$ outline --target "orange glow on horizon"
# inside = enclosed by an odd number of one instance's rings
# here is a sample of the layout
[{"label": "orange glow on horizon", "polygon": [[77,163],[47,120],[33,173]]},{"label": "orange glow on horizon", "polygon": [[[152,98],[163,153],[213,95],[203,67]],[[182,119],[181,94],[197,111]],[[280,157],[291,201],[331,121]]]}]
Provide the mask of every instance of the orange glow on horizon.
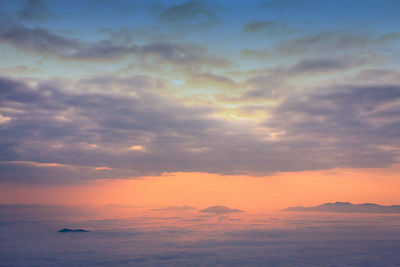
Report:
[{"label": "orange glow on horizon", "polygon": [[14,184],[3,185],[0,189],[0,203],[9,204],[28,204],[95,206],[101,206],[109,204],[119,204],[145,207],[160,207],[174,205],[190,205],[199,208],[203,208],[213,205],[221,205],[251,211],[269,211],[282,209],[291,206],[303,205],[307,206],[316,205],[327,202],[348,201],[355,203],[371,202],[388,205],[399,203],[400,175],[398,166],[386,169],[336,169],[328,171],[311,171],[279,173],[265,177],[220,175],[204,173],[171,173],[156,177],[124,180],[102,180],[94,181],[84,185],[64,186],[30,186]]}]

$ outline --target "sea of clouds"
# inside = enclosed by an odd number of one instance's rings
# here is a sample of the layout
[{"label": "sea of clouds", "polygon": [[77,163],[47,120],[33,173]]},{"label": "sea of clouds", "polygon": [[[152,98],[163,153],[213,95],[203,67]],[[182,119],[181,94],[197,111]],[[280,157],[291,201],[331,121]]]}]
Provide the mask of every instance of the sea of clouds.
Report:
[{"label": "sea of clouds", "polygon": [[[203,214],[195,210],[168,211],[129,207],[106,207],[99,209],[32,206],[0,206],[0,266],[187,266],[373,266],[400,266],[400,215],[380,214],[349,214],[280,212],[265,214],[252,214],[244,212],[221,215]],[[89,233],[57,233],[62,228],[80,228],[89,230]]]}]

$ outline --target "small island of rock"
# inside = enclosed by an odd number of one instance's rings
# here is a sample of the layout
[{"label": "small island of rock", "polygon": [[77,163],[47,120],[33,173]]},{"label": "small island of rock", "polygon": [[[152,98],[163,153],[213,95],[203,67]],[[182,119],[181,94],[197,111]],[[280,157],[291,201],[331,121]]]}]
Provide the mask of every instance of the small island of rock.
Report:
[{"label": "small island of rock", "polygon": [[72,232],[76,233],[89,232],[88,230],[80,229],[73,229],[65,228],[60,230],[57,232],[62,233],[68,233]]}]

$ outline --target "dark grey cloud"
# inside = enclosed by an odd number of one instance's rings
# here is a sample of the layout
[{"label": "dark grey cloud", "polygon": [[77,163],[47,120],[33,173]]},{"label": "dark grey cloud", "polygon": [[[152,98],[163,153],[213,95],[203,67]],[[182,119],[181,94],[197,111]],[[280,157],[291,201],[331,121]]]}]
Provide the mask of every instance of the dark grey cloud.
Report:
[{"label": "dark grey cloud", "polygon": [[269,20],[263,21],[255,20],[245,25],[243,29],[246,32],[257,32],[265,30],[268,30],[272,28],[275,28],[277,23],[274,21]]},{"label": "dark grey cloud", "polygon": [[164,59],[174,63],[181,64],[187,64],[200,63],[213,65],[220,66],[226,66],[230,64],[229,60],[222,58],[208,55],[203,47],[196,45],[187,45],[164,43],[155,43],[142,46],[139,50],[145,55],[156,55]]},{"label": "dark grey cloud", "polygon": [[250,88],[243,93],[242,98],[247,99],[258,99],[262,98],[267,99],[280,99],[289,95],[293,94],[293,85],[290,85],[290,79],[297,78],[301,75],[304,76],[308,76],[312,78],[321,77],[329,73],[338,73],[343,72],[352,68],[368,66],[369,62],[368,58],[349,56],[347,57],[309,57],[301,59],[290,65],[286,65],[274,67],[258,71],[244,83],[250,87]]},{"label": "dark grey cloud", "polygon": [[[209,118],[214,109],[202,107],[187,107],[175,103],[174,99],[166,99],[140,89],[143,85],[143,77],[139,77],[138,88],[135,88],[134,79],[129,79],[131,92],[137,92],[135,97],[124,95],[119,96],[102,93],[89,93],[73,94],[53,88],[48,84],[44,83],[35,88],[30,87],[23,83],[7,79],[1,79],[1,114],[5,117],[11,117],[10,121],[1,125],[1,143],[2,151],[1,160],[8,161],[22,160],[45,163],[52,162],[70,165],[97,167],[114,165],[131,170],[130,175],[134,174],[133,169],[142,169],[138,175],[152,172],[159,173],[166,169],[172,170],[182,168],[190,161],[186,154],[194,154],[185,150],[192,148],[196,149],[205,144],[199,144],[197,139],[205,139],[208,131],[217,126],[219,121]],[[147,152],[137,152],[128,149],[135,145],[140,145],[146,148]],[[90,144],[99,144],[103,149],[91,149]],[[111,159],[112,151],[117,151],[118,157]],[[153,166],[153,160],[158,161],[160,168]],[[3,172],[3,178],[12,177],[7,175]],[[90,81],[86,80],[84,84],[88,85]],[[174,166],[174,160],[180,167]],[[30,166],[31,169],[39,166]]]},{"label": "dark grey cloud", "polygon": [[345,55],[346,52],[350,52],[356,50],[360,53],[360,51],[373,53],[375,49],[382,49],[383,46],[394,41],[399,40],[400,36],[397,32],[391,32],[383,34],[371,33],[367,34],[363,33],[351,33],[343,31],[323,31],[313,34],[303,35],[299,37],[293,38],[279,44],[275,47],[276,53],[284,55],[296,55],[307,54],[314,55],[319,54],[340,55],[338,54]]},{"label": "dark grey cloud", "polygon": [[[397,161],[399,143],[395,138],[400,134],[399,119],[392,116],[400,105],[400,86],[369,86],[343,85],[336,87],[326,88],[320,93],[291,97],[286,100],[275,110],[271,119],[265,122],[266,126],[274,128],[278,131],[284,131],[286,141],[303,150],[305,154],[326,161],[330,165],[334,161],[337,166],[350,167],[367,167],[386,166]],[[392,107],[386,114],[388,105]],[[385,147],[391,148],[386,151]],[[379,119],[375,118],[380,115]]]},{"label": "dark grey cloud", "polygon": [[282,23],[275,20],[253,20],[243,26],[243,31],[246,33],[250,33],[259,35],[264,33],[268,35],[281,34],[286,34],[291,31],[293,30],[288,27],[288,26]]},{"label": "dark grey cloud", "polygon": [[207,1],[188,1],[188,2],[176,5],[171,6],[167,8],[160,14],[159,18],[164,22],[180,27],[208,27],[213,25],[219,22],[219,19],[213,10],[216,7],[211,7]]},{"label": "dark grey cloud", "polygon": [[324,58],[320,58],[318,59],[305,59],[301,60],[292,66],[287,70],[289,71],[287,72],[297,74],[295,73],[320,72],[335,71],[348,69],[349,65],[350,65],[348,61],[336,59]]},{"label": "dark grey cloud", "polygon": [[[275,108],[263,106],[257,108],[267,108],[272,117],[260,125],[240,121],[232,122],[212,117],[217,110],[209,106],[187,106],[173,98],[163,97],[152,92],[155,86],[160,86],[159,81],[143,76],[120,79],[103,76],[74,82],[73,85],[55,81],[39,81],[38,86],[30,86],[23,82],[4,78],[0,78],[0,113],[3,118],[9,118],[0,123],[0,140],[1,180],[37,183],[71,183],[88,179],[126,177],[160,174],[164,172],[196,171],[225,174],[266,174],[271,172],[325,169],[337,167],[382,167],[395,163],[398,156],[400,123],[396,114],[399,109],[400,91],[399,86],[360,86],[354,85],[323,88],[317,93],[294,96],[285,99]],[[118,94],[109,94],[112,84],[120,89]],[[67,89],[74,85],[74,93]],[[263,128],[262,134],[254,127]],[[56,162],[57,166],[45,165]]]},{"label": "dark grey cloud", "polygon": [[47,2],[43,0],[27,0],[25,4],[17,14],[19,18],[24,20],[31,21],[41,21],[45,20],[50,17],[50,12],[47,5]]},{"label": "dark grey cloud", "polygon": [[296,7],[302,4],[304,4],[305,3],[299,0],[269,0],[267,1],[262,1],[259,6],[262,8],[266,8],[283,9],[292,8],[293,6],[297,6]]},{"label": "dark grey cloud", "polygon": [[133,29],[126,27],[122,27],[120,28],[115,28],[117,29],[111,28],[102,28],[98,30],[98,32],[107,36],[107,37],[115,42],[127,45],[131,44],[134,40],[136,38],[140,35],[143,35],[143,33],[139,31],[134,31]]},{"label": "dark grey cloud", "polygon": [[42,28],[29,28],[7,17],[0,14],[0,41],[8,43],[18,48],[34,52],[55,54],[61,56],[66,56],[77,50],[82,44],[79,40],[60,36]]},{"label": "dark grey cloud", "polygon": [[355,80],[358,81],[363,81],[364,83],[373,84],[378,84],[385,85],[396,84],[400,83],[400,72],[392,69],[380,68],[369,68],[361,71],[355,76]]},{"label": "dark grey cloud", "polygon": [[99,167],[91,167],[75,165],[56,164],[52,164],[18,161],[1,161],[0,164],[1,173],[0,178],[2,181],[6,181],[18,183],[39,184],[78,184],[87,182],[90,179],[105,179],[137,176],[140,176],[140,173],[133,170],[110,169]]},{"label": "dark grey cloud", "polygon": [[187,44],[179,44],[164,42],[158,42],[141,45],[129,44],[126,42],[121,43],[120,40],[116,42],[111,39],[102,40],[94,42],[87,42],[74,38],[66,37],[40,27],[27,27],[5,15],[0,15],[0,42],[5,42],[19,49],[34,53],[56,56],[64,59],[85,60],[106,60],[119,59],[126,56],[133,55],[141,57],[155,57],[173,64],[198,65],[207,65],[226,66],[230,64],[229,60],[214,56],[208,54],[205,48],[197,45]]}]

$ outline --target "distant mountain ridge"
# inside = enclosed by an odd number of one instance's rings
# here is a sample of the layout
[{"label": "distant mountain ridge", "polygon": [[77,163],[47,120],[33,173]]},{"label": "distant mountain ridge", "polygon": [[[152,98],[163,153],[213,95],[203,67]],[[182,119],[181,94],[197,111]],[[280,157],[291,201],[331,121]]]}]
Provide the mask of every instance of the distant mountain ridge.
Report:
[{"label": "distant mountain ridge", "polygon": [[196,208],[191,206],[185,205],[181,206],[170,206],[162,208],[154,209],[151,210],[155,211],[187,211],[196,210]]},{"label": "distant mountain ridge", "polygon": [[129,208],[134,208],[135,206],[130,205],[114,204],[107,204],[109,205],[105,205],[100,208],[111,209],[119,209],[126,208],[124,209]]},{"label": "distant mountain ridge", "polygon": [[341,212],[346,213],[346,212],[350,213],[354,212],[355,213],[400,213],[400,205],[396,205],[388,206],[380,205],[373,203],[353,204],[349,202],[337,202],[333,203],[326,203],[318,206],[310,207],[298,206],[294,207],[290,207],[284,210],[285,211],[308,212]]},{"label": "distant mountain ridge", "polygon": [[223,206],[212,206],[205,209],[200,210],[201,213],[218,214],[226,214],[231,213],[244,212],[241,210],[237,209],[233,209]]}]

